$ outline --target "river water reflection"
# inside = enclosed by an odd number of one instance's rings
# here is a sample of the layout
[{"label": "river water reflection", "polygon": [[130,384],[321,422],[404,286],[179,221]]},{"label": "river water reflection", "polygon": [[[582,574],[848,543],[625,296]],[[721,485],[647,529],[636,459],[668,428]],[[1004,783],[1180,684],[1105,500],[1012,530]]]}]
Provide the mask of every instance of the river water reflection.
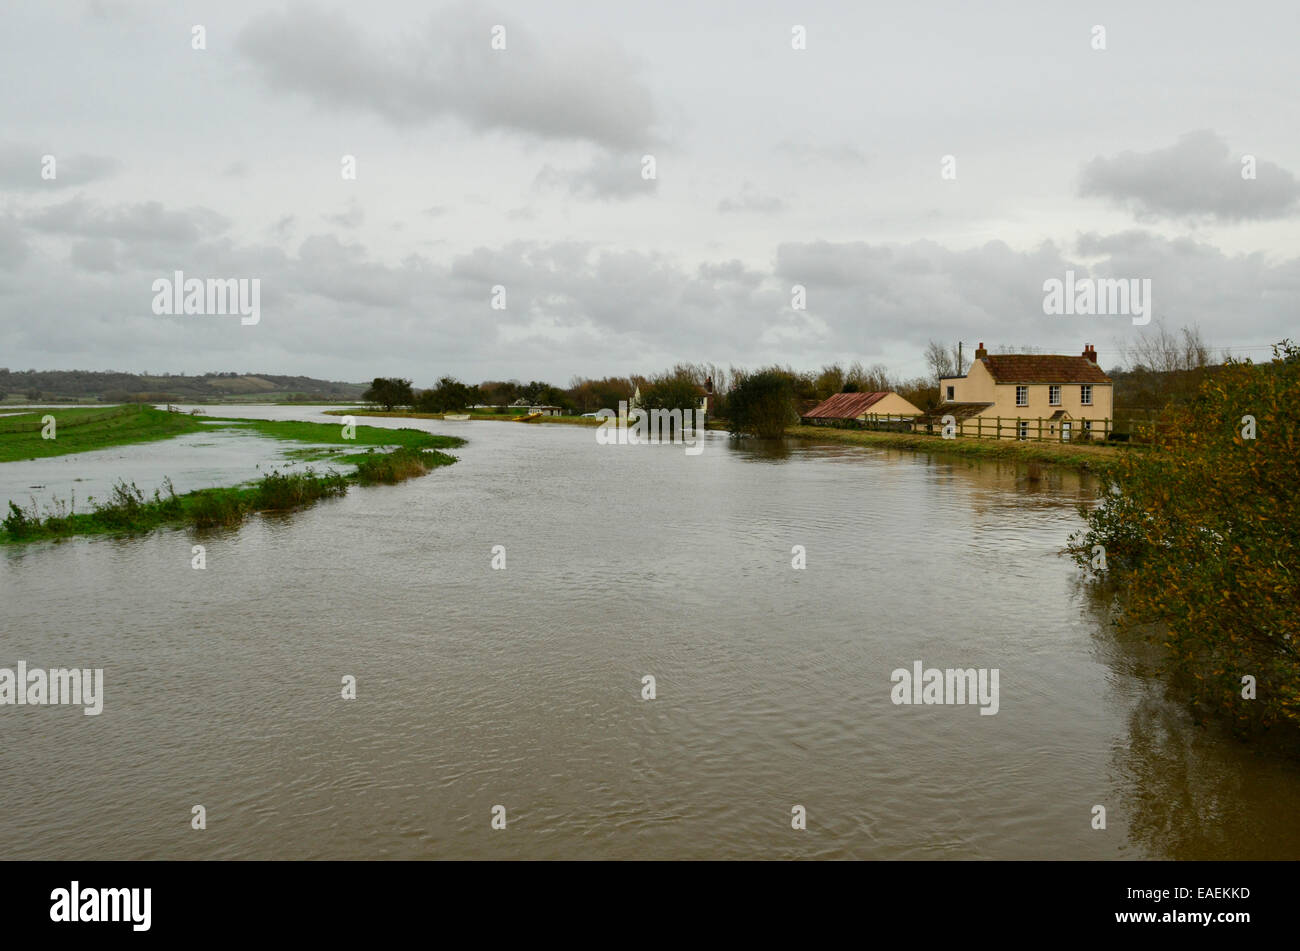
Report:
[{"label": "river water reflection", "polygon": [[[1300,769],[1193,726],[1153,676],[1144,646],[1115,638],[1105,608],[1060,552],[1094,489],[1087,476],[1049,470],[1035,480],[1021,467],[832,445],[740,446],[713,432],[694,458],[677,447],[598,446],[591,428],[374,419],[468,437],[457,464],[400,486],[359,489],[291,516],[255,519],[238,530],[44,544],[0,552],[4,665],[105,667],[105,713],[85,718],[77,708],[0,708],[0,853],[12,858],[754,858],[1300,858]],[[976,706],[894,706],[889,674],[920,659],[926,666],[1000,669],[1000,712],[983,717]],[[222,415],[331,420],[301,407],[229,407]],[[207,808],[208,830],[190,830],[192,805]],[[807,807],[808,830],[791,830],[792,805]],[[206,545],[207,569],[191,569],[191,545]],[[339,698],[344,675],[357,677],[357,700]],[[1091,829],[1093,805],[1106,805],[1108,829]],[[507,807],[507,830],[490,829],[495,804]],[[641,700],[642,676],[656,677],[657,699]],[[806,548],[807,569],[790,568],[795,545]],[[505,546],[506,570],[491,568],[496,545]]]}]

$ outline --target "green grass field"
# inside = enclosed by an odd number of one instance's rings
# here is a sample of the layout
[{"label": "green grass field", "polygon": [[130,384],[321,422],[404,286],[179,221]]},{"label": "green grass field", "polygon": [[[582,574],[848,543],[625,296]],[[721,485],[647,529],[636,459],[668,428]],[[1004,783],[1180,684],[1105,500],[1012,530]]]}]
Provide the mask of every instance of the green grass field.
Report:
[{"label": "green grass field", "polygon": [[[0,417],[0,463],[64,455],[102,449],[125,444],[159,440],[206,429],[200,418],[141,405],[40,410],[13,416]],[[53,438],[43,438],[44,416],[54,417]]]}]

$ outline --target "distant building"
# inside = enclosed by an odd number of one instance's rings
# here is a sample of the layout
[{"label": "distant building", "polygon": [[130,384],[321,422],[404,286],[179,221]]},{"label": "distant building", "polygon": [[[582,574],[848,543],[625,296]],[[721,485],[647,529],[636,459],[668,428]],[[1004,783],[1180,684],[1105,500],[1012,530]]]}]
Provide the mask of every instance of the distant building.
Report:
[{"label": "distant building", "polygon": [[801,422],[811,425],[831,425],[842,424],[847,421],[908,421],[922,414],[922,410],[898,394],[887,391],[838,393],[810,408],[802,411]]},{"label": "distant building", "polygon": [[698,407],[698,411],[707,417],[715,415],[717,399],[717,394],[714,393],[714,384],[711,376],[708,376],[704,387],[700,389],[700,402]]},{"label": "distant building", "polygon": [[1098,366],[1096,350],[1088,343],[1080,356],[1027,354],[989,354],[981,341],[965,377],[940,377],[940,405],[916,421],[926,427],[940,426],[945,415],[954,417],[961,435],[980,435],[1019,439],[1040,438],[1064,441],[1079,439],[1103,439],[1113,424],[1113,382]]},{"label": "distant building", "polygon": [[[696,410],[707,417],[716,415],[716,406],[720,394],[715,394],[713,381],[710,375],[706,380],[705,386],[701,387],[697,386],[698,400]],[[637,384],[628,402],[629,409],[638,409],[643,408],[640,388]]]}]

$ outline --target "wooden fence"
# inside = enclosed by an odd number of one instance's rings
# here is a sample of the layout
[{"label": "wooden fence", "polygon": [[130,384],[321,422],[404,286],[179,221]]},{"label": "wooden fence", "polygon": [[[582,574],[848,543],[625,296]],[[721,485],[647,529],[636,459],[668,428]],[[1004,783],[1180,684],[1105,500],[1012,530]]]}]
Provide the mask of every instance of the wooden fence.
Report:
[{"label": "wooden fence", "polygon": [[[1104,442],[1117,441],[1147,444],[1172,424],[1157,411],[1126,411],[1121,419],[1109,418],[1087,420],[1079,419],[1064,420],[1038,417],[1006,417],[979,415],[955,422],[957,437],[981,439],[1005,439],[1050,442],[1076,442],[1081,441]],[[942,435],[941,411],[928,415],[934,422],[917,422],[918,417],[870,414],[861,419],[803,419],[806,424],[838,428],[893,432],[915,432],[925,434]],[[1068,437],[1061,427],[1062,422],[1069,424]]]},{"label": "wooden fence", "polygon": [[[1112,418],[1086,420],[1080,419],[1065,420],[1037,417],[1007,417],[978,415],[971,418],[954,421],[955,435],[965,438],[1008,439],[1026,441],[1054,442],[1107,441],[1114,430]],[[943,435],[942,421],[919,423],[909,419],[907,425],[910,430],[920,426],[922,432]],[[861,428],[876,429],[874,417],[869,415]],[[882,420],[892,426],[901,417],[889,417]],[[936,413],[929,416],[941,419],[943,415]]]}]

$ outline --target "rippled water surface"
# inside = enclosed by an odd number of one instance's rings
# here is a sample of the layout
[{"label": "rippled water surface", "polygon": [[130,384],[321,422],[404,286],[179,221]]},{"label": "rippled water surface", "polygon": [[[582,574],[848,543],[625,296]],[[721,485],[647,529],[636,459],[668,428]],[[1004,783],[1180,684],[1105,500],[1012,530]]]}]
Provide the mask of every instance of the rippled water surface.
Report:
[{"label": "rippled water surface", "polygon": [[[457,464],[396,487],[363,488],[294,515],[258,518],[231,532],[70,541],[0,551],[2,665],[104,667],[106,704],[99,718],[65,707],[0,707],[0,855],[29,858],[480,858],[503,857],[1209,858],[1300,857],[1300,770],[1192,725],[1152,675],[1144,645],[1119,640],[1062,549],[1094,487],[1083,476],[1052,472],[1032,481],[1023,468],[828,445],[740,448],[714,433],[696,458],[675,447],[598,446],[591,428],[372,419],[373,426],[414,425],[469,438]],[[975,706],[894,706],[889,673],[920,659],[926,666],[1000,669],[1000,712],[982,717]],[[180,440],[112,450],[124,474],[202,481],[202,465],[249,468],[249,458],[197,461]],[[296,407],[240,407],[223,415],[330,419]],[[55,482],[72,462],[36,462],[20,479]],[[807,831],[790,829],[792,805],[807,807]],[[206,545],[207,570],[191,569],[191,545]],[[190,829],[192,805],[207,808],[208,829]],[[340,699],[343,676],[357,677],[358,700]],[[508,829],[489,828],[495,804],[507,807]],[[1093,805],[1107,807],[1107,830],[1090,828]],[[791,570],[792,546],[807,548],[807,570]],[[645,674],[657,678],[657,699],[640,699]],[[506,547],[506,570],[491,569],[493,546]]]}]

